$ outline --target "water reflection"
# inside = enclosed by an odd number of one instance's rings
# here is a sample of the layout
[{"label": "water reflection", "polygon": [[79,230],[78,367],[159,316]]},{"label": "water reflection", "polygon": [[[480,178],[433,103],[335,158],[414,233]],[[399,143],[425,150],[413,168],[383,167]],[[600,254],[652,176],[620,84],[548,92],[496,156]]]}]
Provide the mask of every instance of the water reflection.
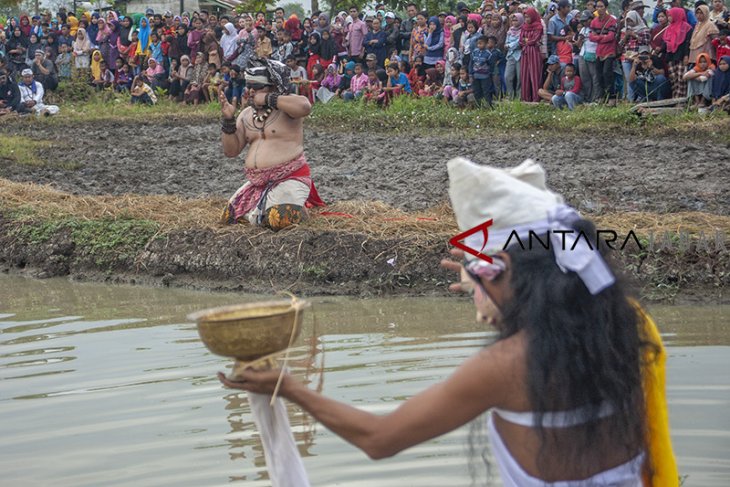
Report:
[{"label": "water reflection", "polygon": [[[3,485],[112,486],[222,485],[235,482],[255,486],[269,485],[262,451],[244,394],[222,389],[214,374],[232,365],[227,359],[210,355],[199,341],[195,327],[182,318],[196,309],[257,299],[253,296],[70,283],[56,280],[38,281],[0,277],[0,442]],[[289,364],[296,375],[332,397],[376,413],[392,411],[399,402],[447,376],[463,360],[495,337],[472,323],[473,311],[468,299],[394,299],[366,300],[318,298]],[[730,380],[724,372],[730,364],[729,307],[653,307],[652,311],[669,346],[668,387],[673,436],[682,471],[691,486],[725,486],[730,475]],[[470,485],[465,448],[469,429],[463,428],[377,464],[320,426],[292,405],[288,405],[293,432],[313,485],[444,486]],[[44,458],[27,468],[30,459]]]}]

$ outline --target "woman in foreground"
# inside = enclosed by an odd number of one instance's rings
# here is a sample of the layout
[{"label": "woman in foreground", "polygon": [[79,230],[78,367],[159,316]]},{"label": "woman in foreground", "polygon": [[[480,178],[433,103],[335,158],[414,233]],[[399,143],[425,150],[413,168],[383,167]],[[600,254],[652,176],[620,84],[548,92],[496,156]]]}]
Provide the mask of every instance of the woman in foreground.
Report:
[{"label": "woman in foreground", "polygon": [[[628,295],[595,245],[595,228],[546,187],[543,169],[529,160],[509,171],[476,164],[459,158],[448,163],[452,206],[461,230],[467,230],[492,219],[486,243],[480,231],[465,240],[467,246],[491,257],[492,263],[474,257],[462,264],[445,260],[441,265],[469,277],[450,287],[454,291],[472,287],[479,318],[496,327],[500,337],[461,365],[449,378],[404,402],[395,412],[382,416],[367,413],[314,392],[288,375],[284,378],[280,392],[283,397],[298,404],[322,424],[375,459],[384,458],[455,429],[491,410],[487,430],[505,487],[560,486],[677,486],[678,478],[670,443],[664,391],[664,352],[655,325]],[[226,386],[271,395],[280,372],[247,370],[235,383],[219,373],[219,378]],[[533,239],[532,249],[528,245],[529,230],[551,245],[547,250]],[[584,232],[588,239],[575,240],[577,233],[559,233],[571,229]]]}]

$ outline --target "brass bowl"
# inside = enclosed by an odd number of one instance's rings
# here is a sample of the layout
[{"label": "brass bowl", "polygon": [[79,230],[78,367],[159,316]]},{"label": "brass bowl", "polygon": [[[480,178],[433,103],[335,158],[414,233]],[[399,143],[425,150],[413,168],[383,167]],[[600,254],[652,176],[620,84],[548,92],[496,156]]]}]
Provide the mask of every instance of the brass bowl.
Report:
[{"label": "brass bowl", "polygon": [[243,362],[248,362],[273,353],[281,351],[288,347],[289,343],[297,338],[301,330],[304,309],[310,306],[310,302],[298,300],[278,300],[220,307],[204,310],[188,315],[188,319],[196,321],[198,332],[202,341],[210,351],[216,354],[234,358]]}]

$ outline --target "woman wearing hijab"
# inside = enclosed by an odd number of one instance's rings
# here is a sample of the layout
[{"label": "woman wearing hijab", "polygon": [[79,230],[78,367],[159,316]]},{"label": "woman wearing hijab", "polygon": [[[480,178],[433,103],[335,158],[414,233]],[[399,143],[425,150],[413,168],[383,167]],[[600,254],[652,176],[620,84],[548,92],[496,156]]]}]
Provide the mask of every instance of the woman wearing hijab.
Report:
[{"label": "woman wearing hijab", "polygon": [[74,58],[74,67],[77,69],[88,69],[90,65],[91,44],[88,38],[86,31],[82,28],[77,28],[76,38],[72,45],[73,51],[72,53]]},{"label": "woman wearing hijab", "polygon": [[665,31],[663,36],[666,48],[666,62],[668,78],[672,86],[672,94],[673,98],[686,98],[687,92],[687,84],[683,77],[688,63],[689,47],[692,32],[692,28],[686,20],[686,13],[684,9],[676,6],[668,11],[668,17],[669,25]]},{"label": "woman wearing hijab", "polygon": [[306,68],[307,74],[308,79],[312,80],[313,74],[313,66],[320,63],[321,38],[319,34],[313,31],[308,38],[308,56]]},{"label": "woman wearing hijab", "polygon": [[438,61],[444,60],[444,34],[442,26],[437,16],[432,16],[428,22],[428,32],[424,41],[425,50],[424,53],[424,64],[427,69],[435,67]]},{"label": "woman wearing hijab", "polygon": [[119,22],[117,42],[117,50],[120,56],[126,61],[130,55],[129,48],[132,41],[133,22],[131,17],[125,15]]},{"label": "woman wearing hijab", "polygon": [[330,30],[323,30],[321,35],[320,54],[320,63],[325,70],[329,65],[335,62],[338,53],[337,47]]},{"label": "woman wearing hijab", "polygon": [[236,46],[236,41],[238,33],[234,26],[231,22],[227,22],[224,27],[224,31],[220,41],[220,43],[223,53],[223,59],[227,59],[235,53],[237,45]]},{"label": "woman wearing hijab", "polygon": [[316,93],[316,98],[324,103],[328,102],[333,98],[340,85],[342,77],[337,74],[337,68],[336,64],[332,63],[326,68],[326,73],[324,78],[321,83],[319,88]]},{"label": "woman wearing hijab", "polygon": [[519,44],[521,48],[520,68],[521,96],[521,101],[534,102],[540,102],[540,97],[538,92],[542,87],[543,59],[540,49],[540,45],[543,35],[543,28],[540,16],[536,9],[532,8],[528,8],[524,14],[524,22],[521,27]]},{"label": "woman wearing hijab", "polygon": [[134,56],[137,56],[137,66],[144,66],[147,57],[149,56],[150,52],[149,48],[151,40],[150,38],[151,34],[151,30],[148,19],[145,17],[140,17],[139,24],[137,35],[138,35],[138,41]]},{"label": "woman wearing hijab", "polygon": [[624,26],[621,32],[621,37],[619,44],[623,47],[622,62],[622,68],[625,80],[625,84],[628,88],[627,90],[628,100],[634,100],[634,93],[629,79],[632,67],[634,63],[634,57],[638,55],[640,48],[648,46],[651,40],[650,34],[650,30],[636,10],[631,10],[627,14],[624,20]]},{"label": "woman wearing hijab", "polygon": [[84,14],[87,18],[88,23],[87,30],[87,34],[92,45],[92,47],[98,47],[96,43],[96,39],[99,31],[98,21],[100,17],[98,13],[94,12],[92,16],[87,12]]},{"label": "woman wearing hijab", "polygon": [[668,16],[666,12],[662,11],[657,16],[657,23],[652,27],[650,35],[650,46],[652,55],[658,57],[664,61],[666,47],[664,37],[665,32],[669,26]]},{"label": "woman wearing hijab", "polygon": [[321,35],[324,30],[330,31],[330,16],[325,13],[321,13],[318,18],[317,24],[314,30]]},{"label": "woman wearing hijab", "polygon": [[366,55],[373,54],[377,57],[377,67],[383,67],[387,53],[386,48],[387,36],[385,32],[381,27],[381,21],[376,18],[372,22],[372,29],[365,35],[363,43],[365,47],[365,51]]},{"label": "woman wearing hijab", "polygon": [[116,56],[112,58],[112,46],[111,42],[112,30],[103,18],[99,18],[97,22],[98,30],[96,38],[96,44],[108,66],[114,66],[114,63]]},{"label": "woman wearing hijab", "polygon": [[716,60],[715,49],[711,41],[720,33],[715,23],[711,21],[709,17],[710,12],[708,5],[700,5],[695,10],[695,14],[697,19],[697,23],[694,27],[692,35],[690,39],[690,43],[689,60],[695,60],[699,54],[708,53],[711,59]]},{"label": "woman wearing hijab", "polygon": [[67,18],[67,22],[69,26],[69,35],[75,38],[76,38],[76,34],[79,27],[79,22],[78,18],[71,14],[69,14]]},{"label": "woman wearing hijab", "polygon": [[457,20],[453,15],[449,15],[445,17],[444,24],[444,51],[447,52],[454,45],[453,32],[456,28]]},{"label": "woman wearing hijab", "polygon": [[28,15],[22,15],[19,22],[20,28],[23,35],[27,38],[29,39],[32,27]]},{"label": "woman wearing hijab", "polygon": [[718,66],[712,79],[712,88],[711,92],[712,102],[712,109],[726,109],[730,104],[730,56],[722,56],[718,62]]},{"label": "woman wearing hijab", "polygon": [[515,13],[509,16],[510,22],[510,27],[506,34],[505,40],[506,58],[505,76],[506,90],[508,98],[513,99],[517,98],[521,92],[520,73],[521,58],[522,52],[520,44],[520,37],[521,29],[524,23],[524,16],[519,13]]}]

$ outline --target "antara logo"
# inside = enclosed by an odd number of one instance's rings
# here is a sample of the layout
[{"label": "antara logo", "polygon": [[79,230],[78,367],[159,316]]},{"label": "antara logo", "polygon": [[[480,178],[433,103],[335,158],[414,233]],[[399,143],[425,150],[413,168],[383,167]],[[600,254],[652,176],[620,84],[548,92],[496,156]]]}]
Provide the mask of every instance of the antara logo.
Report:
[{"label": "antara logo", "polygon": [[[482,253],[488,242],[488,227],[492,225],[494,219],[490,219],[483,223],[456,235],[450,239],[449,243],[454,246],[468,253],[489,263],[493,262],[492,258],[488,255]],[[483,244],[480,250],[478,251],[464,244],[463,241],[472,235],[479,233],[482,232],[483,236]]]}]

